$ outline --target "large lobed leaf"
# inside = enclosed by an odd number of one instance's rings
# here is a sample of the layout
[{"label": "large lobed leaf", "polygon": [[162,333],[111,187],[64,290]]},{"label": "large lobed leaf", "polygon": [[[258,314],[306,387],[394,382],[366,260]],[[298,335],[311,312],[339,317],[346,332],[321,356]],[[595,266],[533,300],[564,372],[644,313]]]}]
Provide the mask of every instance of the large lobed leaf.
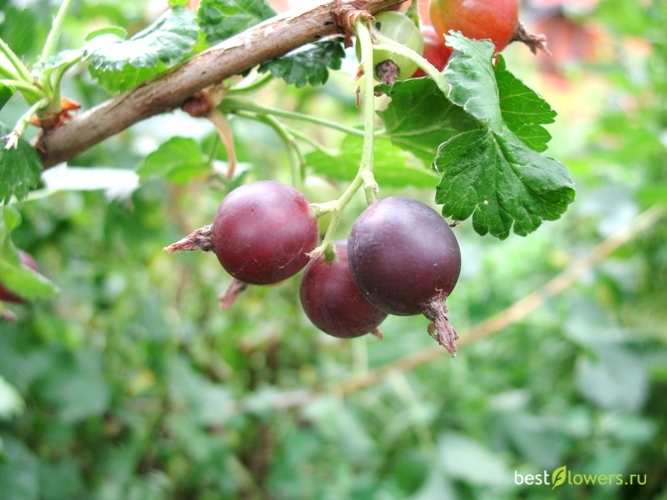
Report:
[{"label": "large lobed leaf", "polygon": [[254,25],[276,15],[275,11],[263,0],[203,0],[198,10],[198,20],[201,30],[205,33],[207,43],[212,45],[244,31]]},{"label": "large lobed leaf", "polygon": [[544,99],[515,76],[507,70],[504,58],[500,55],[496,55],[497,61],[495,68],[495,76],[499,92],[499,101],[503,119],[508,128],[525,144],[535,151],[542,152],[546,150],[551,139],[551,135],[542,125],[553,123],[557,114]]},{"label": "large lobed leaf", "polygon": [[282,78],[289,84],[294,84],[297,88],[301,88],[309,84],[314,86],[324,84],[328,79],[329,73],[328,69],[341,69],[342,61],[345,57],[345,51],[340,40],[328,40],[317,42],[279,58],[264,62],[258,68],[259,73],[270,71],[276,78]]},{"label": "large lobed leaf", "polygon": [[[121,91],[129,89],[159,74],[183,60],[191,51],[198,39],[199,31],[194,12],[178,6],[172,9],[150,26],[128,40],[121,40],[111,34],[101,39],[94,39],[88,46],[84,56],[90,58],[90,73],[103,87],[110,91]],[[110,37],[114,40],[109,42]]]},{"label": "large lobed leaf", "polygon": [[456,49],[442,77],[451,85],[450,100],[465,110],[479,122],[481,128],[460,133],[442,144],[433,163],[434,168],[443,175],[436,191],[436,201],[443,205],[442,214],[461,221],[473,216],[473,228],[481,235],[489,233],[504,240],[513,229],[516,234],[525,235],[537,229],[544,220],[556,220],[563,214],[575,196],[574,185],[567,169],[557,161],[538,153],[545,149],[549,137],[546,131],[542,132],[541,124],[553,121],[554,113],[541,98],[507,71],[501,58],[495,70],[492,63],[493,47],[489,42],[470,41],[458,33],[447,37],[447,42]]},{"label": "large lobed leaf", "polygon": [[436,202],[443,204],[443,215],[462,221],[473,215],[473,227],[481,235],[488,233],[502,239],[506,238],[512,228],[516,234],[524,236],[538,228],[544,220],[557,220],[574,199],[573,184],[568,172],[563,165],[526,147],[509,131],[503,136],[487,130],[478,130],[460,134],[442,145],[435,161],[435,166],[443,175],[437,189]]},{"label": "large lobed leaf", "polygon": [[379,86],[378,90],[385,92],[392,100],[385,110],[378,112],[385,125],[385,133],[394,145],[409,151],[419,158],[427,165],[431,165],[441,143],[462,132],[477,129],[479,126],[477,121],[460,107],[454,104],[444,96],[430,77],[396,82],[393,86]]}]

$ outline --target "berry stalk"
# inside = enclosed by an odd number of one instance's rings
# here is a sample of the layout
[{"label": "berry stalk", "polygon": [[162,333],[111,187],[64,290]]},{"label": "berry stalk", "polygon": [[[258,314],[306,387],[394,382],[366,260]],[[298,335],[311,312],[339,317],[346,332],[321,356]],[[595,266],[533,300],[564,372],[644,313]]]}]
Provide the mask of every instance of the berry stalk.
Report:
[{"label": "berry stalk", "polygon": [[364,187],[367,202],[369,205],[377,200],[378,186],[372,173],[374,160],[373,156],[375,116],[374,89],[373,75],[375,70],[373,66],[373,46],[370,32],[363,18],[358,18],[355,25],[356,34],[360,42],[362,56],[361,60],[365,77],[363,90],[364,96],[364,125],[362,154],[358,171],[353,181],[340,198],[334,204],[314,205],[320,214],[332,211],[333,215],[322,242],[310,255],[314,258],[323,253],[327,261],[334,259],[334,243],[335,233],[343,211],[359,188]]},{"label": "berry stalk", "polygon": [[305,114],[278,109],[261,106],[248,101],[235,98],[223,99],[220,108],[223,113],[234,113],[238,111],[245,111],[258,114],[269,115],[279,118],[292,119],[315,124],[343,132],[350,135],[358,136],[363,136],[363,131],[349,127],[317,117]]}]

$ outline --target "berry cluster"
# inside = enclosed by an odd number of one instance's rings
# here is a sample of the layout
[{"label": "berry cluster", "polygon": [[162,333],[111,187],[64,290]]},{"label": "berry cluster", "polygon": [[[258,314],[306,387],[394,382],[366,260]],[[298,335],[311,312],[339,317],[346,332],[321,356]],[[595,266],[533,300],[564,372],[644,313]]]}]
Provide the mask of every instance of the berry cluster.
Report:
[{"label": "berry cluster", "polygon": [[227,272],[242,283],[265,285],[281,282],[304,269],[300,287],[300,298],[304,311],[313,324],[326,333],[339,338],[351,338],[372,332],[378,334],[377,328],[388,314],[408,316],[422,313],[432,321],[429,332],[454,355],[456,334],[449,324],[445,301],[454,288],[460,274],[461,260],[459,247],[451,228],[437,212],[419,201],[404,197],[391,197],[374,202],[356,219],[348,239],[336,241],[333,248],[315,252],[319,238],[317,219],[305,197],[293,187],[275,181],[257,181],[235,188],[221,203],[211,228],[211,249]]}]

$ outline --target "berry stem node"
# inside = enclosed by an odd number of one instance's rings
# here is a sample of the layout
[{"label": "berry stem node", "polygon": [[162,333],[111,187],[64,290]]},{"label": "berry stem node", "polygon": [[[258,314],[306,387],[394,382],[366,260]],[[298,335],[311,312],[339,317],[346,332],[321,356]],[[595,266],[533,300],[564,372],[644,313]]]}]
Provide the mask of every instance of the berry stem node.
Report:
[{"label": "berry stem node", "polygon": [[168,246],[163,248],[163,251],[170,253],[185,251],[197,251],[195,250],[209,251],[213,251],[212,232],[212,225],[208,225],[199,229],[182,239]]},{"label": "berry stem node", "polygon": [[533,54],[537,54],[537,50],[541,50],[550,55],[551,54],[547,47],[547,39],[545,35],[541,34],[538,35],[530,33],[526,30],[523,24],[519,23],[511,42],[518,41],[524,43],[530,50]]},{"label": "berry stem node", "polygon": [[222,310],[226,310],[232,307],[235,303],[239,297],[247,288],[248,284],[237,279],[233,279],[230,283],[225,291],[218,296],[219,304],[219,308]]},{"label": "berry stem node", "polygon": [[456,341],[460,338],[449,321],[449,312],[446,303],[446,296],[441,296],[432,300],[423,306],[422,314],[432,321],[428,328],[428,333],[441,345],[446,348],[453,357],[456,357],[457,348]]}]

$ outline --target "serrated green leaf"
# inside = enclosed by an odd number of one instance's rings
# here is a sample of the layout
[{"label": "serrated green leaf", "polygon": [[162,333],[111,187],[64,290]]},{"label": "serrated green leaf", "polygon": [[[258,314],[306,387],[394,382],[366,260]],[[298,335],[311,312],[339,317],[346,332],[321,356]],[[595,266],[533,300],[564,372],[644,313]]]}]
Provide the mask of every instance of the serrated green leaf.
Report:
[{"label": "serrated green leaf", "polygon": [[462,133],[443,144],[434,163],[435,168],[444,174],[436,192],[436,202],[443,204],[442,215],[463,221],[472,215],[474,229],[481,235],[488,233],[501,239],[506,238],[512,228],[516,234],[524,236],[538,228],[544,220],[556,220],[563,214],[575,196],[572,179],[563,165],[528,148],[506,128],[503,134],[496,134],[489,130],[480,130]]},{"label": "serrated green leaf", "polygon": [[177,184],[184,184],[211,171],[211,166],[208,160],[204,155],[197,141],[190,138],[174,137],[163,144],[155,151],[148,155],[144,161],[137,169],[141,182],[151,178],[160,177]]},{"label": "serrated green leaf", "polygon": [[329,74],[328,69],[339,70],[346,53],[340,40],[329,40],[314,43],[277,59],[263,62],[258,69],[259,74],[269,71],[277,78],[282,78],[289,84],[294,84],[297,88],[301,88],[309,84],[314,86],[324,84],[328,80]]},{"label": "serrated green leaf", "polygon": [[206,40],[208,44],[212,45],[239,33],[263,21],[276,15],[274,11],[265,0],[203,0],[198,10],[198,21],[202,30],[206,35]]},{"label": "serrated green leaf", "polygon": [[0,110],[2,109],[12,96],[16,89],[12,86],[10,86],[0,83]]},{"label": "serrated green leaf", "polygon": [[433,167],[444,175],[436,190],[436,202],[443,204],[443,216],[461,220],[473,216],[473,228],[481,235],[489,233],[504,240],[511,231],[524,236],[538,228],[544,220],[558,219],[574,199],[573,182],[566,168],[556,160],[539,154],[546,146],[548,135],[540,125],[553,120],[553,111],[541,98],[507,71],[502,58],[498,57],[498,68],[494,69],[492,62],[494,48],[490,42],[470,40],[458,33],[447,36],[447,41],[455,50],[443,74],[451,89],[448,97],[475,118],[484,128],[459,134],[440,145]]},{"label": "serrated green leaf", "polygon": [[543,98],[506,69],[505,60],[501,55],[497,55],[497,62],[495,68],[495,75],[499,92],[499,101],[503,119],[508,127],[522,142],[535,151],[542,152],[547,149],[551,136],[541,125],[553,123],[557,114]]},{"label": "serrated green leaf", "polygon": [[[20,139],[16,148],[4,149],[4,141],[0,141],[0,203],[7,204],[13,196],[19,200],[25,197],[28,193],[30,189],[38,184],[42,165],[41,159],[35,150],[25,140]],[[0,122],[0,137],[3,137],[12,131],[6,125]]]},{"label": "serrated green leaf", "polygon": [[443,73],[444,78],[452,86],[448,98],[495,132],[501,132],[503,127],[503,119],[499,105],[499,94],[493,67],[491,63],[495,50],[493,43],[485,40],[481,41],[469,40],[459,33],[446,36],[447,44],[455,49]]},{"label": "serrated green leaf", "polygon": [[89,57],[91,75],[98,80],[109,91],[126,90],[162,72],[184,59],[191,51],[198,39],[199,33],[194,13],[182,7],[174,7],[153,24],[128,40],[120,40],[110,35],[94,39],[86,48],[85,57]]},{"label": "serrated green leaf", "polygon": [[2,279],[2,284],[10,291],[17,295],[26,299],[45,298],[52,297],[59,292],[57,287],[45,277],[29,268],[22,266],[20,257],[11,240],[11,233],[20,223],[20,214],[12,207],[2,207],[0,211],[0,275]]},{"label": "serrated green leaf", "polygon": [[473,130],[479,127],[478,122],[460,107],[453,104],[447,99],[433,81],[428,78],[397,81],[392,87],[381,86],[377,89],[386,92],[392,100],[385,110],[378,112],[386,127],[385,133],[393,144],[412,153],[430,166],[437,153],[438,146],[452,137],[464,131]]},{"label": "serrated green leaf", "polygon": [[[411,158],[405,151],[384,141],[376,141],[374,152],[374,177],[381,186],[394,187],[416,186],[432,188],[438,181],[438,176],[428,169],[410,163]],[[354,178],[358,170],[363,146],[363,139],[355,136],[346,136],[342,143],[339,151],[335,154],[319,151],[312,152],[306,155],[306,162],[315,172],[332,179],[343,180],[350,180]]]}]

